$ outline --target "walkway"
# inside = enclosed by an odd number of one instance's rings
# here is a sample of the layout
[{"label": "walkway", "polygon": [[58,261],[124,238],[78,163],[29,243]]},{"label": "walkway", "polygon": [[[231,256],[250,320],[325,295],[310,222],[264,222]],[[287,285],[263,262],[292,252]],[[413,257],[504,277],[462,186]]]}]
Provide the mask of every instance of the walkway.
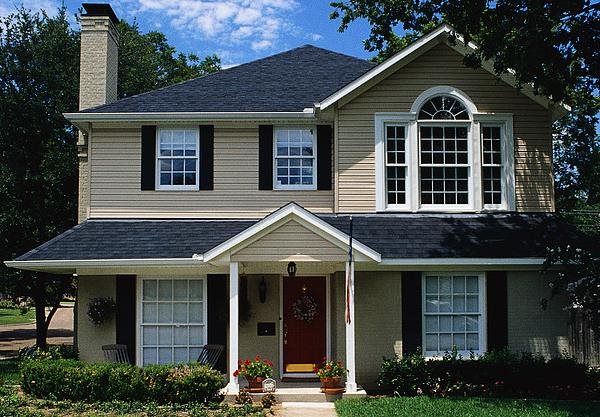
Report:
[{"label": "walkway", "polygon": [[[34,345],[36,332],[34,323],[29,324],[24,324],[4,325],[0,326],[0,357],[10,357],[15,356],[20,348]],[[48,344],[73,344],[73,306],[66,306],[58,309],[52,320],[48,333]]]},{"label": "walkway", "polygon": [[337,412],[336,414],[334,403],[328,402],[317,403],[295,402],[283,402],[280,406],[278,411],[275,415],[279,417],[337,417]]}]

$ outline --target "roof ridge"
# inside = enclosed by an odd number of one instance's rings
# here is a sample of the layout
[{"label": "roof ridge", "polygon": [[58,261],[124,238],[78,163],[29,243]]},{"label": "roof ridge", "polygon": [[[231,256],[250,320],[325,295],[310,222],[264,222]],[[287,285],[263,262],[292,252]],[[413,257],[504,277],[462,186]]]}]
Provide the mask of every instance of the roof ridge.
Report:
[{"label": "roof ridge", "polygon": [[129,101],[129,100],[168,89],[178,86],[190,83],[213,76],[215,76],[230,72],[236,71],[245,67],[276,58],[302,49],[311,48],[326,52],[330,54],[336,55],[341,57],[350,58],[358,62],[368,63],[375,66],[371,61],[323,48],[310,44],[305,44],[300,46],[264,57],[240,64],[232,67],[221,69],[217,71],[165,86],[126,97],[124,97],[115,101],[84,109],[80,112],[89,112],[100,109],[104,107],[112,105],[116,103],[121,103]]}]

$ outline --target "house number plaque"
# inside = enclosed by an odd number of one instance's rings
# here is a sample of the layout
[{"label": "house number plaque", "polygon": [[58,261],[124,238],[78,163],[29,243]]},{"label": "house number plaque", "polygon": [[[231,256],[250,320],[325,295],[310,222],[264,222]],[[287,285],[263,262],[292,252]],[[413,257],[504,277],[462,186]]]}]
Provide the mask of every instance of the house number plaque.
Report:
[{"label": "house number plaque", "polygon": [[275,392],[276,388],[276,384],[275,380],[271,378],[267,378],[262,382],[262,386],[263,392]]}]

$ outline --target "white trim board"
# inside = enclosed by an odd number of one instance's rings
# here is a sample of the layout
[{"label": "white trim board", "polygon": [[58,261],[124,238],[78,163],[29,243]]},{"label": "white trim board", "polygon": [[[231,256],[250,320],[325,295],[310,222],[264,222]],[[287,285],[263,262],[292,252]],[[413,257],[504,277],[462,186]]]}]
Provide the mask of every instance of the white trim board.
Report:
[{"label": "white trim board", "polygon": [[[339,245],[347,246],[349,241],[349,236],[321,219],[295,203],[289,203],[264,218],[257,223],[233,237],[203,254],[203,262],[209,262],[235,248],[250,240],[261,232],[266,231],[268,228],[275,227],[291,219],[295,219],[299,221],[304,225],[308,225],[313,228],[316,233]],[[377,252],[366,245],[354,239],[353,240],[353,249],[367,258],[376,262],[381,262],[381,255]]]},{"label": "white trim board", "polygon": [[[357,93],[367,83],[377,80],[381,77],[385,77],[387,72],[399,69],[409,63],[414,55],[421,53],[421,49],[430,48],[437,43],[444,42],[463,55],[478,49],[477,45],[471,42],[464,46],[464,39],[458,34],[454,28],[447,24],[442,24],[429,33],[423,36],[394,55],[333,94],[319,102],[314,107],[322,111],[342,100]],[[545,97],[535,94],[531,86],[527,85],[521,88],[522,93],[545,108],[553,110],[553,117],[558,118],[570,110],[570,107],[563,104],[555,104]],[[504,74],[499,77],[512,87],[516,87],[515,77],[510,74]],[[493,70],[493,62],[483,62],[482,68],[496,76]],[[456,37],[455,46],[445,40],[450,36]]]}]

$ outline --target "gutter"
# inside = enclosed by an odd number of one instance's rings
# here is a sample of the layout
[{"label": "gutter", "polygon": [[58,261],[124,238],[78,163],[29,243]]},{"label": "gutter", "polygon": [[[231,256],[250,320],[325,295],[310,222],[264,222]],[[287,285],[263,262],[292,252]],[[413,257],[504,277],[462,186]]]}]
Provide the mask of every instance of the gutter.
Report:
[{"label": "gutter", "polygon": [[4,264],[8,267],[19,269],[36,271],[41,270],[79,268],[85,268],[90,267],[94,268],[103,267],[127,267],[150,266],[198,266],[204,263],[201,255],[195,255],[191,258],[149,258],[127,259],[101,259],[79,260],[40,260],[18,261],[5,261]]}]

